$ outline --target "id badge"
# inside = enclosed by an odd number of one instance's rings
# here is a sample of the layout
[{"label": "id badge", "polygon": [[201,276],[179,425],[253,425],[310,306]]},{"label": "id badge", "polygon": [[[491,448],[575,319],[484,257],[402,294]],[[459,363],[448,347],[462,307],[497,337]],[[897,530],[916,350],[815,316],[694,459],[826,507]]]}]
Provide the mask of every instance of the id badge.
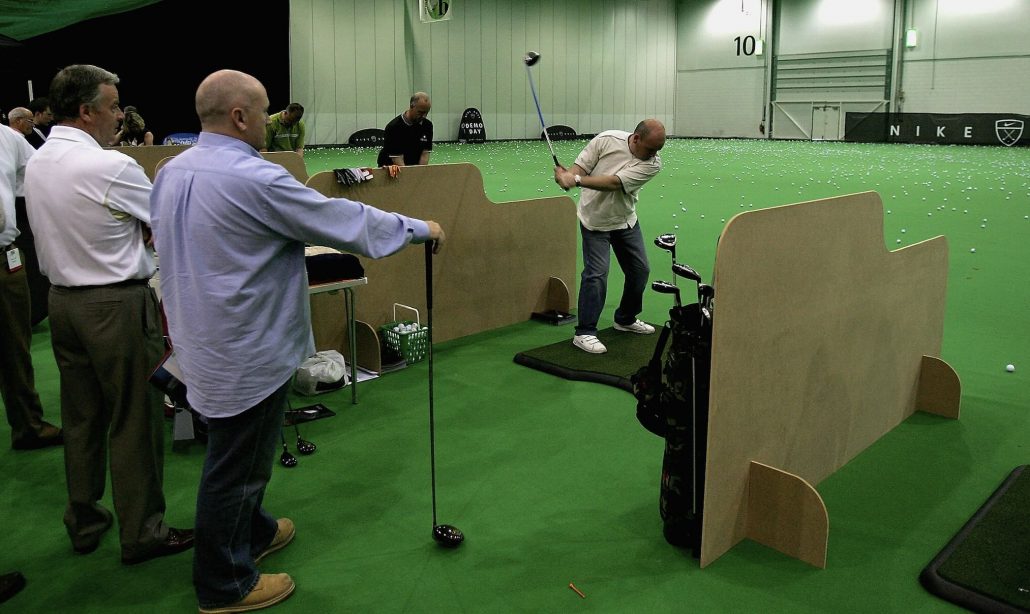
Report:
[{"label": "id badge", "polygon": [[6,252],[7,267],[9,272],[13,273],[21,269],[23,265],[20,256],[19,248],[11,246]]}]

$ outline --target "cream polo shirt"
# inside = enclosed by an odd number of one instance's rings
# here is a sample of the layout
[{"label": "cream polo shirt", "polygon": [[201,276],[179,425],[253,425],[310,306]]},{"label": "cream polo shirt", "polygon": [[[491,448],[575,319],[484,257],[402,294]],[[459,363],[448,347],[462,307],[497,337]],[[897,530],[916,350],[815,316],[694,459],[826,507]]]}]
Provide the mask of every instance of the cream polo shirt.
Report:
[{"label": "cream polo shirt", "polygon": [[661,161],[658,155],[649,160],[638,160],[629,150],[628,139],[631,133],[617,130],[609,130],[601,133],[591,140],[574,162],[592,176],[615,175],[621,179],[623,189],[609,192],[582,188],[576,214],[580,221],[587,229],[595,231],[608,231],[633,227],[637,221],[635,208],[640,188],[661,171]]},{"label": "cream polo shirt", "polygon": [[46,142],[28,162],[25,179],[26,202],[29,220],[35,235],[36,248],[41,270],[57,286],[105,285],[132,279],[148,279],[156,271],[153,256],[144,244],[142,223],[149,224],[151,183],[138,163],[121,152],[103,149],[91,135],[77,128],[60,125],[53,127]]}]

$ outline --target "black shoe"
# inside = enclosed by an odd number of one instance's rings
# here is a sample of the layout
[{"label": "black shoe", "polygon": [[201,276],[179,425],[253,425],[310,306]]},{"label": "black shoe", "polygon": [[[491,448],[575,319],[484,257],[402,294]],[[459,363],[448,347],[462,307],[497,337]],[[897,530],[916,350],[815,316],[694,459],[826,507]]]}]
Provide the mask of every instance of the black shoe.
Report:
[{"label": "black shoe", "polygon": [[18,571],[0,575],[0,603],[5,602],[23,589],[26,583],[24,576]]},{"label": "black shoe", "polygon": [[54,425],[44,422],[39,434],[35,434],[21,438],[12,442],[12,449],[17,450],[32,450],[55,446],[63,445],[63,434],[62,430]]},{"label": "black shoe", "polygon": [[133,565],[148,561],[154,558],[176,554],[184,551],[192,547],[194,543],[194,533],[192,529],[183,529],[169,528],[168,534],[165,540],[147,552],[141,555],[133,557],[122,556],[122,563],[126,565]]}]

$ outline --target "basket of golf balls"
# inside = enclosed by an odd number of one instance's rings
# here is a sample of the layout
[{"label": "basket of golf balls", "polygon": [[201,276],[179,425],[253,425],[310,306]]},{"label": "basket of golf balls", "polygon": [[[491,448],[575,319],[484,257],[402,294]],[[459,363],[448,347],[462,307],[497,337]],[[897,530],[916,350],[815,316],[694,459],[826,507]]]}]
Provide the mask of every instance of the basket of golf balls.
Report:
[{"label": "basket of golf balls", "polygon": [[[388,359],[394,359],[402,358],[408,363],[419,362],[425,358],[428,345],[428,327],[421,326],[419,312],[415,309],[406,305],[394,303],[393,312],[394,320],[380,326],[380,335],[384,349]],[[415,320],[398,320],[397,313],[398,306],[411,311],[415,313]]]}]

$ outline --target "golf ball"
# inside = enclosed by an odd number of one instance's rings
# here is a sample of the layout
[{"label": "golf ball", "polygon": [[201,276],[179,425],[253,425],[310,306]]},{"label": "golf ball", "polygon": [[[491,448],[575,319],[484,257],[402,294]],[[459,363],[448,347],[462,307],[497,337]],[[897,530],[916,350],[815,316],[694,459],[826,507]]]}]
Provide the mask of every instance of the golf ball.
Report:
[{"label": "golf ball", "polygon": [[1015,366],[1012,364],[1008,364],[1006,367],[1006,371],[1011,373],[1015,371]]},{"label": "golf ball", "polygon": [[975,254],[976,250],[975,248],[971,248],[970,252]]}]

